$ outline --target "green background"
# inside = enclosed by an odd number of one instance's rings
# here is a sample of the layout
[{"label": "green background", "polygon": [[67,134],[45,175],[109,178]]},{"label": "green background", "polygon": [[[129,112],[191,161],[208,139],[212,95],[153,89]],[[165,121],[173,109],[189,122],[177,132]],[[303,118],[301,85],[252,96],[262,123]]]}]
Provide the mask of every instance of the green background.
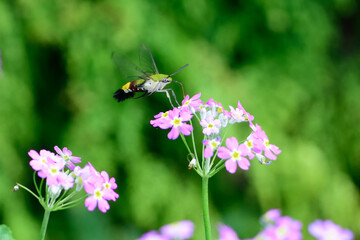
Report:
[{"label": "green background", "polygon": [[[10,192],[16,181],[33,188],[32,174],[27,153],[30,149],[52,149],[56,145],[68,148],[85,163],[89,161],[99,170],[105,170],[117,179],[119,199],[111,204],[111,209],[105,214],[98,211],[90,212],[82,205],[66,211],[51,214],[47,239],[135,239],[145,232],[171,222],[186,219],[194,221],[196,226],[194,239],[203,239],[201,203],[201,179],[195,172],[187,170],[187,152],[180,139],[173,141],[166,139],[167,131],[153,128],[149,123],[156,113],[170,109],[165,94],[159,93],[148,98],[117,103],[112,97],[113,92],[125,83],[110,57],[112,50],[125,55],[133,62],[138,63],[139,47],[144,43],[151,49],[161,73],[171,73],[187,63],[191,65],[173,77],[184,84],[186,93],[192,95],[201,92],[203,101],[213,98],[226,106],[236,106],[238,99],[268,134],[271,142],[283,150],[278,160],[265,167],[254,160],[248,172],[239,170],[233,176],[224,170],[210,179],[210,205],[214,236],[217,222],[223,222],[236,230],[241,238],[253,237],[261,229],[257,218],[270,208],[280,208],[285,214],[303,222],[304,239],[312,239],[307,232],[307,225],[316,219],[330,219],[345,228],[349,228],[360,238],[360,201],[359,197],[360,175],[360,48],[360,17],[359,4],[354,0],[306,0],[208,1],[204,0],[158,1],[133,0],[129,1],[106,0],[102,1],[2,0],[0,4],[0,46],[2,65],[0,76],[0,222],[9,226],[16,239],[37,239],[42,218],[43,210],[33,197],[24,191]],[[231,133],[238,137],[242,136],[244,128],[238,127]],[[182,94],[178,85],[172,85],[178,97]]]}]

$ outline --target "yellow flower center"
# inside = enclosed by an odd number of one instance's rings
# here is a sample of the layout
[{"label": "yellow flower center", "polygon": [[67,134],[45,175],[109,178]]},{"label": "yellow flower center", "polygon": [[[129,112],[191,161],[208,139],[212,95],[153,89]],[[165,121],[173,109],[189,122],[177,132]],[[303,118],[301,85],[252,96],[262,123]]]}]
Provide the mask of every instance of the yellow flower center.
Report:
[{"label": "yellow flower center", "polygon": [[269,140],[265,140],[264,143],[267,148],[271,147],[270,146]]},{"label": "yellow flower center", "polygon": [[252,141],[246,141],[246,144],[248,148],[252,148],[253,146],[253,145]]},{"label": "yellow flower center", "polygon": [[172,124],[176,127],[181,125],[181,121],[180,118],[175,118],[172,122]]},{"label": "yellow flower center", "polygon": [[240,155],[240,153],[236,151],[234,151],[231,155],[234,160],[235,160],[239,159]]},{"label": "yellow flower center", "polygon": [[96,190],[94,194],[95,197],[97,198],[101,198],[102,194],[101,194],[100,190]]}]

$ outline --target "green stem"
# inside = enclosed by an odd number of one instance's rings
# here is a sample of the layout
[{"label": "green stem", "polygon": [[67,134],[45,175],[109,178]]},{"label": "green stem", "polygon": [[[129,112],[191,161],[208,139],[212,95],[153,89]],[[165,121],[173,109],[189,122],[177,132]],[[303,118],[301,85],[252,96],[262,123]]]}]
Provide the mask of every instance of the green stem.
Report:
[{"label": "green stem", "polygon": [[50,213],[51,211],[49,209],[45,208],[45,211],[43,219],[41,228],[40,233],[39,240],[43,240],[45,239],[46,229],[47,231],[47,226],[49,221]]},{"label": "green stem", "polygon": [[205,176],[203,177],[202,178],[202,196],[203,214],[204,221],[205,235],[205,239],[207,240],[211,240],[211,230],[210,219],[209,208],[208,189],[208,184],[209,178]]}]

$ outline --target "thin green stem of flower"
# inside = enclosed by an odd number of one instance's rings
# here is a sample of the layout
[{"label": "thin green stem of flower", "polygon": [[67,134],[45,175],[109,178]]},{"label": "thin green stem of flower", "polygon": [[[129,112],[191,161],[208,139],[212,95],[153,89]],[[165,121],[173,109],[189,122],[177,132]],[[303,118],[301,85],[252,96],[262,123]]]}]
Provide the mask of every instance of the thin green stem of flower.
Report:
[{"label": "thin green stem of flower", "polygon": [[204,176],[203,178],[202,176],[202,196],[203,214],[204,223],[205,233],[205,239],[207,240],[211,240],[211,228],[210,219],[209,208],[208,189],[208,184],[209,178]]},{"label": "thin green stem of flower", "polygon": [[213,176],[225,167],[225,164],[222,164],[226,161],[224,160],[219,161],[218,163],[213,170],[213,172],[212,170],[209,174],[209,178]]},{"label": "thin green stem of flower", "polygon": [[192,153],[188,145],[184,135],[181,133],[180,134],[180,135],[190,155],[191,153],[192,155]]},{"label": "thin green stem of flower", "polygon": [[[202,164],[200,164],[204,167],[205,162],[204,153],[204,147],[205,147],[203,143],[202,146]],[[203,141],[206,140],[207,140],[207,138],[205,134],[204,135]]]},{"label": "thin green stem of flower", "polygon": [[[188,145],[184,135],[181,132],[180,134],[181,138],[183,141],[190,155],[194,155],[191,151],[189,146]],[[195,156],[197,167],[198,168],[194,168],[195,171],[201,176],[202,176],[202,169],[198,162],[198,159],[196,157],[197,156]]]},{"label": "thin green stem of flower", "polygon": [[[197,160],[199,159],[197,153],[195,142],[195,140],[194,135],[192,130],[191,133],[191,134],[193,146],[195,156]],[[193,127],[192,121],[190,119],[190,123]]]},{"label": "thin green stem of flower", "polygon": [[34,184],[39,196],[41,196],[41,192],[37,184],[36,179],[36,171],[34,171],[33,176],[33,180]]},{"label": "thin green stem of flower", "polygon": [[37,199],[38,199],[38,200],[41,204],[42,200],[42,199],[39,198],[36,194],[26,187],[18,183],[17,184],[17,185],[27,191],[31,194]]},{"label": "thin green stem of flower", "polygon": [[70,199],[75,196],[78,192],[76,191],[74,191],[67,196],[61,200],[56,203],[54,207],[56,208],[57,207],[63,204],[69,199]]},{"label": "thin green stem of flower", "polygon": [[74,207],[79,205],[81,202],[82,201],[87,197],[89,196],[86,194],[82,196],[70,202],[65,203],[61,205],[56,205],[58,206],[53,209],[53,211],[55,211],[62,210]]},{"label": "thin green stem of flower", "polygon": [[45,238],[47,227],[49,220],[51,210],[47,208],[45,208],[44,207],[45,211],[43,219],[41,228],[40,233],[39,240],[44,240]]}]

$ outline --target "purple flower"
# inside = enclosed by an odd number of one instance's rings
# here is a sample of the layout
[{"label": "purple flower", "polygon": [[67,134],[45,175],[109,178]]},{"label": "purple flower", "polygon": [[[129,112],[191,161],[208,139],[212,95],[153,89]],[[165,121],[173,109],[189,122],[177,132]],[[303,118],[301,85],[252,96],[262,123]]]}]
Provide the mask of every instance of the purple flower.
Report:
[{"label": "purple flower", "polygon": [[200,110],[200,106],[204,104],[203,103],[200,99],[201,93],[199,93],[190,98],[189,95],[186,95],[185,99],[182,101],[182,105],[181,108],[188,108],[193,114],[196,111]]},{"label": "purple flower", "polygon": [[337,225],[330,220],[316,220],[308,226],[309,233],[313,236],[319,240],[352,240],[354,237],[352,231],[351,231],[347,229],[343,229],[338,225]]},{"label": "purple flower", "polygon": [[139,238],[136,240],[171,240],[168,237],[164,236],[153,230],[144,234]]},{"label": "purple flower", "polygon": [[237,235],[237,234],[233,229],[228,226],[223,224],[219,224],[218,227],[219,235],[219,239],[217,240],[240,240]]},{"label": "purple flower", "polygon": [[181,110],[177,108],[172,109],[174,110],[169,110],[168,113],[168,118],[163,118],[163,120],[158,122],[152,122],[153,126],[158,126],[162,129],[167,129],[172,128],[170,132],[168,134],[168,138],[173,140],[178,138],[180,133],[180,132],[185,135],[190,135],[190,134],[193,129],[192,125],[184,123],[187,122],[193,117],[191,113],[187,110]]},{"label": "purple flower", "polygon": [[74,163],[80,163],[81,161],[81,157],[72,156],[72,152],[66,147],[62,148],[64,149],[62,150],[57,146],[54,147],[54,148],[57,153],[65,160],[66,164],[70,170],[73,170],[75,166]]},{"label": "purple flower", "polygon": [[225,166],[226,170],[232,174],[236,172],[237,167],[237,163],[240,168],[244,170],[248,170],[250,165],[250,161],[246,158],[244,157],[248,155],[248,150],[244,144],[239,144],[236,138],[235,137],[231,137],[231,138],[226,139],[226,144],[227,148],[223,146],[219,147],[218,153],[218,157],[222,159],[227,159],[226,163],[225,161]]},{"label": "purple flower", "polygon": [[184,220],[182,221],[181,221],[162,226],[160,229],[160,233],[161,231],[162,235],[167,237],[171,239],[177,239],[182,240],[189,239],[193,236],[194,228],[194,223],[188,220]]}]

